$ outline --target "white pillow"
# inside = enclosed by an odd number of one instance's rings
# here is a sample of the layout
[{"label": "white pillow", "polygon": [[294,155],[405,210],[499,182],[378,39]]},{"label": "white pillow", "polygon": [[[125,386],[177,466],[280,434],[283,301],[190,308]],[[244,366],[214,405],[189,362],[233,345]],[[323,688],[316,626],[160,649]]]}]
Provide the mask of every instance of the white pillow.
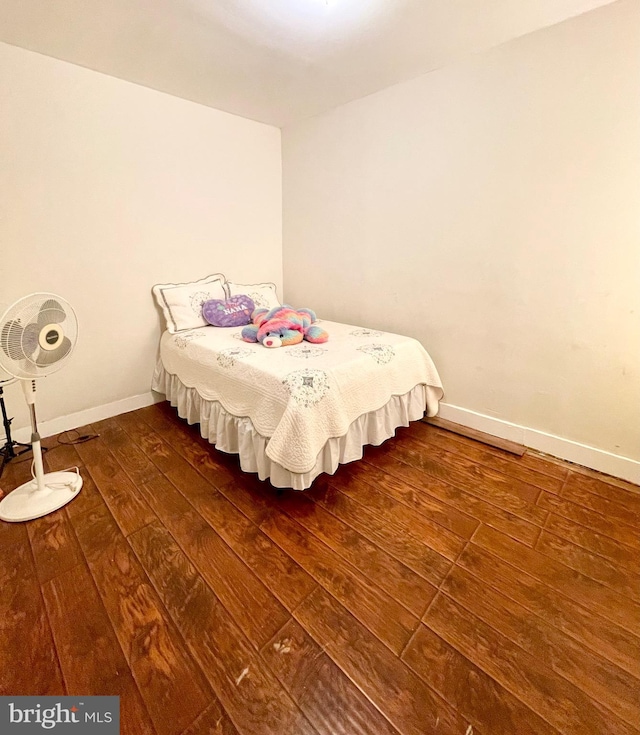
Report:
[{"label": "white pillow", "polygon": [[244,295],[250,298],[254,303],[256,308],[264,308],[271,309],[282,305],[277,296],[275,284],[271,283],[249,284],[239,284],[228,281],[229,296]]},{"label": "white pillow", "polygon": [[170,333],[208,325],[202,315],[202,306],[205,301],[212,299],[227,299],[225,287],[226,280],[224,274],[215,274],[191,283],[175,284],[160,284],[153,286],[152,291],[158,304],[162,310],[166,321],[167,329]]}]

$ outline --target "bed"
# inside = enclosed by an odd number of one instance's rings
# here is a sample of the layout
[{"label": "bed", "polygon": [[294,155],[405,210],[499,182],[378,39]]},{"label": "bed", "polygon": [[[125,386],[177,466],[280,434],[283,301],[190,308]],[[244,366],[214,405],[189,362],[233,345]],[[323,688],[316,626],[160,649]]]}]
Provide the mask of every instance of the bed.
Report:
[{"label": "bed", "polygon": [[365,444],[378,445],[395,434],[395,430],[427,415],[436,415],[443,393],[440,378],[430,356],[417,340],[396,334],[323,320],[321,326],[329,332],[329,341],[323,344],[302,343],[273,350],[241,340],[241,327],[222,328],[207,326],[163,334],[152,386],[176,407],[180,416],[192,424],[199,423],[201,435],[223,452],[239,454],[241,470],[255,474],[279,488],[307,489],[320,473],[334,474],[339,465],[361,459]]}]

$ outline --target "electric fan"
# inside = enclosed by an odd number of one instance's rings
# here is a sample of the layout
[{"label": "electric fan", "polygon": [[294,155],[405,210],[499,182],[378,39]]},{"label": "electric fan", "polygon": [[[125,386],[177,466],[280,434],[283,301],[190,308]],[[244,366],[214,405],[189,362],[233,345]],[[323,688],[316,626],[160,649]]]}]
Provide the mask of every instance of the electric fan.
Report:
[{"label": "electric fan", "polygon": [[21,299],[8,308],[0,320],[0,368],[21,381],[27,403],[30,410],[32,430],[31,442],[33,451],[32,473],[33,479],[10,492],[0,503],[0,520],[14,522],[25,521],[45,515],[63,506],[75,497],[82,487],[82,480],[77,467],[70,471],[44,473],[40,437],[38,433],[35,407],[36,393],[36,379],[50,375],[60,369],[69,358],[77,341],[78,331],[77,317],[71,306],[59,296],[47,293],[35,293]]}]

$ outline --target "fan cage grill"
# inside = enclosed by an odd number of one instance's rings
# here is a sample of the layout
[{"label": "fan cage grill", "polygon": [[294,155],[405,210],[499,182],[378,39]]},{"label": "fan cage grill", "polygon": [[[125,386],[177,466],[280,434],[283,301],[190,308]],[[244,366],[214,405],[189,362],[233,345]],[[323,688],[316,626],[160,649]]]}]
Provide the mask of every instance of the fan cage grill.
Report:
[{"label": "fan cage grill", "polygon": [[[51,374],[62,368],[73,351],[78,335],[78,325],[75,311],[66,300],[54,294],[38,293],[23,298],[13,304],[0,319],[0,367],[15,378],[32,379]],[[41,332],[48,325],[56,325],[63,331],[58,345],[52,349],[43,349],[40,344]],[[54,330],[48,330],[53,340]]]}]

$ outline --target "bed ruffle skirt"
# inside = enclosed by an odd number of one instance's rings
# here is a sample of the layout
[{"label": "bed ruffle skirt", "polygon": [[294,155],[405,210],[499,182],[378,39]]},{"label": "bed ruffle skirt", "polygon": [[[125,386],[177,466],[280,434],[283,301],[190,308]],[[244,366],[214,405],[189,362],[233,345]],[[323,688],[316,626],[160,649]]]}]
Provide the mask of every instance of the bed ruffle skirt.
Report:
[{"label": "bed ruffle skirt", "polygon": [[402,396],[394,396],[380,409],[362,415],[352,423],[344,436],[329,439],[320,452],[311,471],[304,473],[294,473],[267,457],[268,439],[257,432],[249,418],[235,416],[227,412],[218,401],[203,399],[195,388],[186,387],[177,376],[168,373],[159,364],[154,374],[153,389],[166,397],[177,410],[180,417],[187,420],[189,424],[199,423],[201,435],[221,451],[239,455],[240,465],[244,472],[257,473],[261,480],[269,480],[274,487],[301,490],[309,488],[316,477],[323,473],[333,475],[339,466],[363,458],[363,447],[367,445],[379,445],[395,434],[395,430],[423,417],[428,402],[430,407],[438,405],[438,392],[421,383]]}]

